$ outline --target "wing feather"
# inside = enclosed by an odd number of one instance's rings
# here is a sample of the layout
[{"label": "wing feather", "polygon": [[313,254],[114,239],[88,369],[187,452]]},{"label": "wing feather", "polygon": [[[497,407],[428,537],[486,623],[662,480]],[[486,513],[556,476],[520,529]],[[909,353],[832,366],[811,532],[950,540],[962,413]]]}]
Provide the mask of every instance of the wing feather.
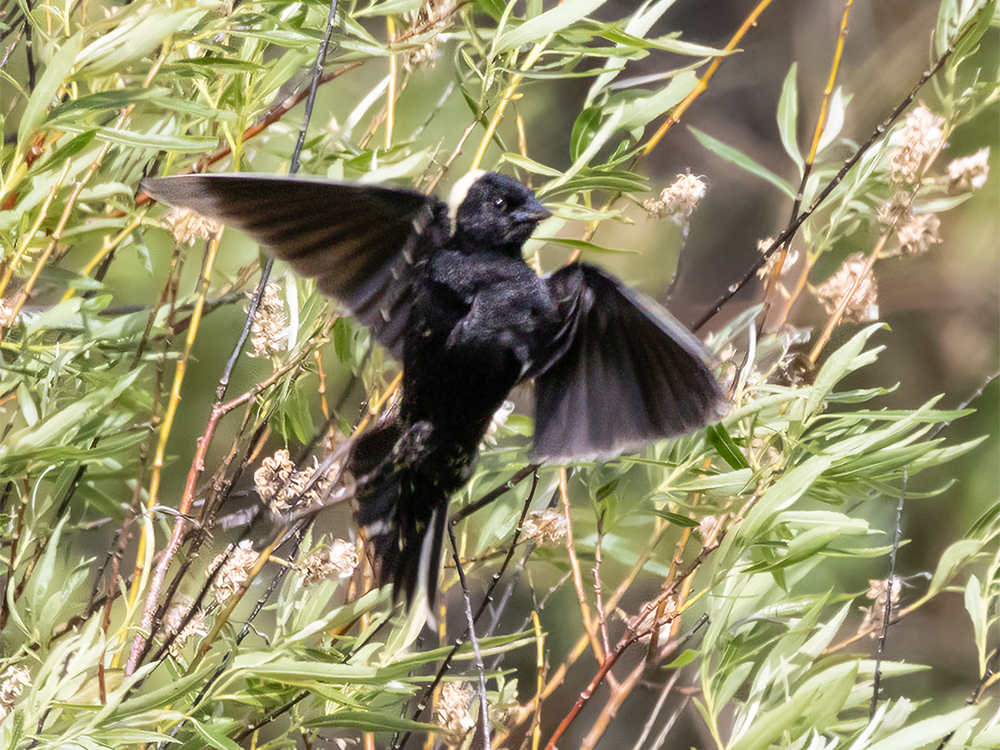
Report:
[{"label": "wing feather", "polygon": [[320,290],[342,301],[363,324],[371,328],[376,338],[399,360],[402,355],[402,334],[406,328],[413,302],[413,276],[432,251],[439,234],[449,232],[446,208],[441,201],[412,190],[344,183],[299,177],[247,174],[205,174],[144,180],[143,189],[152,197],[175,206],[184,206],[244,231],[304,276],[316,278]]},{"label": "wing feather", "polygon": [[533,459],[564,461],[608,458],[638,447],[649,440],[671,437],[694,431],[722,416],[725,396],[708,366],[709,356],[701,342],[658,304],[595,267],[577,262],[560,270],[545,281],[562,317],[541,361],[528,376],[535,376],[536,425]]}]

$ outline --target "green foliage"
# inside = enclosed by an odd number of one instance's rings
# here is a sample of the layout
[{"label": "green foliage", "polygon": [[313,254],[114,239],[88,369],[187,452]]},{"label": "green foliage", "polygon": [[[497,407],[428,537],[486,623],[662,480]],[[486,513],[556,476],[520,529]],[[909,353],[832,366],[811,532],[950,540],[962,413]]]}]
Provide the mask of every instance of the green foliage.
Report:
[{"label": "green foliage", "polygon": [[[3,145],[0,162],[0,515],[3,525],[0,678],[0,737],[5,748],[288,747],[374,733],[379,746],[404,733],[434,731],[451,745],[470,744],[473,735],[441,731],[442,712],[414,714],[414,701],[446,663],[448,681],[472,678],[455,568],[445,569],[439,628],[427,628],[422,606],[403,616],[388,592],[369,591],[343,504],[346,482],[318,483],[283,505],[265,494],[304,485],[315,469],[311,458],[283,465],[279,451],[343,445],[364,412],[389,398],[398,366],[309,282],[275,271],[277,339],[254,341],[257,359],[240,358],[231,383],[221,381],[257,271],[259,249],[155,205],[138,191],[142,176],[194,170],[287,172],[329,7],[319,3],[138,0],[127,5],[20,4],[4,22]],[[882,401],[896,383],[858,389],[857,376],[899,342],[879,324],[857,328],[801,379],[782,329],[757,337],[757,307],[710,337],[734,404],[719,426],[605,464],[542,468],[457,525],[463,563],[475,582],[473,608],[510,548],[526,501],[533,504],[493,599],[510,606],[487,635],[490,611],[478,624],[497,747],[552,737],[598,662],[639,654],[614,666],[615,696],[598,689],[587,705],[591,747],[605,731],[638,747],[672,746],[651,738],[676,674],[696,695],[675,698],[719,748],[847,748],[990,747],[999,743],[989,701],[961,707],[952,693],[920,706],[906,678],[934,670],[898,654],[876,663],[879,610],[857,581],[886,578],[893,541],[891,511],[899,499],[939,498],[941,489],[919,476],[975,449],[981,440],[954,441],[943,428],[971,412],[927,403],[892,410]],[[600,0],[440,3],[342,1],[301,161],[305,174],[434,189],[473,166],[509,169],[532,184],[554,214],[526,249],[534,265],[551,269],[576,251],[612,263],[637,252],[593,235],[634,219],[634,206],[650,196],[643,160],[660,140],[653,130],[697,95],[711,59],[738,65],[738,54],[661,33],[672,0],[650,0],[634,10]],[[917,217],[950,210],[979,196],[956,190],[928,158],[917,185],[894,182],[892,160],[905,124],[892,121],[893,137],[876,139],[799,229],[806,267],[792,299],[864,242],[880,263],[890,257],[882,206],[902,200]],[[791,165],[766,163],[713,135],[711,123],[690,128],[701,146],[752,175],[784,201],[810,206],[863,141],[844,138],[852,93],[834,86],[812,157],[797,63],[780,84],[775,131]],[[978,672],[960,698],[986,686],[997,657],[1000,497],[964,534],[946,540],[930,580],[910,582],[894,613],[902,617],[938,599],[967,611]],[[1000,86],[985,47],[996,44],[996,3],[944,0],[933,36],[935,59],[950,55],[933,82],[945,138],[995,113]],[[526,464],[530,419],[517,414],[498,427],[457,507],[466,507],[503,486]],[[566,153],[539,153],[533,135],[557,115],[544,98],[575,81],[580,95],[557,119],[567,132]],[[641,731],[614,718],[626,698],[647,714]],[[664,701],[642,704],[642,683],[660,688]],[[887,695],[868,716],[877,671]],[[28,28],[35,75],[22,60]]]}]

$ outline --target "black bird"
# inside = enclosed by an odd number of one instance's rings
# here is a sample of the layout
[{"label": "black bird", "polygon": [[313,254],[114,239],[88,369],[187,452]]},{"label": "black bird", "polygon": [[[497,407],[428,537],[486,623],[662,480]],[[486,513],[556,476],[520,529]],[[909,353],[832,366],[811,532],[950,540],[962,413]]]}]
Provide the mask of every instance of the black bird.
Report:
[{"label": "black bird", "polygon": [[646,441],[693,432],[721,416],[725,399],[700,341],[662,307],[595,266],[577,262],[541,278],[522,259],[522,247],[540,221],[551,215],[524,184],[498,173],[477,173],[452,217],[445,202],[412,190],[292,177],[229,174],[181,176],[146,180],[142,188],[153,198],[218,219],[249,234],[304,276],[314,277],[322,291],[342,301],[403,366],[403,388],[397,414],[363,432],[353,444],[346,464],[356,481],[355,518],[365,536],[379,585],[392,581],[410,604],[420,583],[434,602],[449,497],[465,484],[491,419],[516,383],[535,380],[535,433],[531,459],[560,462],[609,458],[641,446]]}]

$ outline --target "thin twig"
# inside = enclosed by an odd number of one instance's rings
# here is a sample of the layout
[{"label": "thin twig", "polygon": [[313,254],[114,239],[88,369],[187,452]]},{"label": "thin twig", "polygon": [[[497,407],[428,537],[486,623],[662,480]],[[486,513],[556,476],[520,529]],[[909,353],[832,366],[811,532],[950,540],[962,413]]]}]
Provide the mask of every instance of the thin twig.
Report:
[{"label": "thin twig", "polygon": [[[842,59],[847,33],[848,22],[854,0],[846,0],[831,68],[823,95],[809,152],[804,162],[800,182],[792,206],[790,221],[794,220],[800,210],[808,180],[812,170],[827,120],[830,102],[834,92],[834,87]],[[763,336],[765,324],[773,297],[779,283],[788,252],[790,241],[783,244],[777,254],[771,267],[765,292],[763,306],[759,315],[757,331],[758,340]],[[783,321],[779,321],[777,325],[781,325]]]},{"label": "thin twig", "polygon": [[462,565],[453,525],[448,522],[448,531],[460,584],[463,593],[467,623],[467,633],[474,655],[474,665],[478,673],[479,681],[480,719],[484,750],[491,750],[489,711],[486,690],[486,679],[485,668],[475,630],[475,619],[473,615],[470,595],[464,569]]},{"label": "thin twig", "polygon": [[896,567],[897,555],[901,539],[902,516],[905,499],[908,474],[908,470],[904,466],[899,499],[896,510],[895,525],[893,545],[890,554],[890,567],[886,582],[886,600],[883,613],[881,632],[879,636],[875,662],[873,682],[873,690],[870,704],[869,721],[873,721],[877,708],[879,691],[881,679],[881,668],[893,606],[893,590],[896,580]]}]

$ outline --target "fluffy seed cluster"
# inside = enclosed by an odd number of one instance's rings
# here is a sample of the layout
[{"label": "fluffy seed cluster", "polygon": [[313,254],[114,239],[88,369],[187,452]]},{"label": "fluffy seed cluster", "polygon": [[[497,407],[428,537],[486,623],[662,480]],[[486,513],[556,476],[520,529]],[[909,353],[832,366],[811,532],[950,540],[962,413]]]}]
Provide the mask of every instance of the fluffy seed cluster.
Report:
[{"label": "fluffy seed cluster", "polygon": [[913,255],[922,254],[928,251],[932,245],[940,243],[939,230],[940,222],[937,216],[933,214],[919,215],[911,215],[906,223],[898,229],[897,236],[900,244],[898,254],[905,255]]},{"label": "fluffy seed cluster", "polygon": [[567,528],[565,516],[557,510],[551,509],[532,511],[525,519],[522,526],[522,534],[525,540],[534,539],[541,544],[558,542],[566,536]]},{"label": "fluffy seed cluster", "polygon": [[439,698],[434,709],[434,719],[436,724],[446,730],[448,737],[445,743],[454,746],[461,745],[463,741],[475,727],[476,723],[471,714],[471,708],[474,695],[474,689],[465,683],[457,682],[447,682],[442,687]]},{"label": "fluffy seed cluster", "polygon": [[336,539],[329,545],[306,556],[298,566],[301,573],[307,585],[314,585],[328,579],[350,577],[359,564],[359,557],[357,549],[354,544],[344,540]]},{"label": "fluffy seed cluster", "polygon": [[[455,9],[455,3],[451,0],[424,0],[419,9],[411,14],[411,31],[417,34],[423,34],[444,28],[449,24],[451,15]],[[437,53],[440,33],[433,35],[426,43],[421,46],[408,51],[403,55],[403,67],[410,72],[426,61],[431,61],[432,66]]]},{"label": "fluffy seed cluster", "polygon": [[[757,271],[758,278],[765,279],[772,275],[777,263],[777,259],[780,254],[780,250],[776,250],[766,261],[764,265]],[[789,248],[786,253],[784,262],[782,266],[782,276],[798,261],[799,254],[797,249]],[[770,248],[774,241],[773,237],[768,237],[758,241],[757,246],[758,251],[763,254]]]},{"label": "fluffy seed cluster", "polygon": [[30,673],[27,668],[19,666],[10,666],[4,673],[0,682],[0,722],[9,713],[26,688],[31,685]]},{"label": "fluffy seed cluster", "polygon": [[672,597],[663,602],[662,612],[656,600],[646,602],[638,613],[634,615],[622,615],[623,620],[629,630],[640,635],[640,642],[648,643],[654,631],[658,631],[661,638],[668,636],[673,622],[678,612],[677,600]]},{"label": "fluffy seed cluster", "polygon": [[207,636],[206,619],[206,612],[199,607],[185,625],[184,622],[194,603],[190,597],[178,597],[167,611],[164,617],[164,627],[168,635],[176,635],[169,648],[170,652],[175,658],[179,657],[187,641],[194,636]]},{"label": "fluffy seed cluster", "polygon": [[895,610],[899,602],[902,585],[901,580],[894,575],[889,579],[870,579],[866,597],[874,602],[869,606],[860,608],[865,616],[858,633],[869,633],[870,637],[877,638],[883,627],[887,597],[891,598],[891,606],[890,613]]},{"label": "fluffy seed cluster", "polygon": [[[866,270],[867,260],[863,253],[855,253],[848,257],[837,271],[828,279],[811,290],[815,298],[821,303],[828,314],[832,314],[838,307],[844,298],[851,295],[845,309],[844,319],[861,323],[877,321],[879,315],[877,285],[870,267]],[[855,288],[856,283],[858,285],[852,295],[851,290]]]},{"label": "fluffy seed cluster", "polygon": [[982,188],[988,180],[990,147],[984,147],[973,154],[955,159],[948,164],[947,169],[949,180],[949,191],[956,193],[968,192]]},{"label": "fluffy seed cluster", "polygon": [[263,459],[261,466],[254,472],[254,480],[258,494],[274,513],[280,513],[291,507],[302,505],[306,507],[318,502],[325,496],[330,484],[328,478],[322,477],[304,492],[305,488],[311,480],[315,472],[315,467],[297,468],[290,458],[289,453],[286,449],[279,449],[273,456]]},{"label": "fluffy seed cluster", "polygon": [[698,530],[703,540],[707,542],[714,538],[719,525],[719,520],[716,516],[704,516],[699,523]]},{"label": "fluffy seed cluster", "polygon": [[166,221],[171,232],[177,243],[191,246],[199,239],[208,240],[221,229],[221,223],[203,216],[187,208],[173,208],[166,217]]},{"label": "fluffy seed cluster", "polygon": [[944,120],[931,112],[926,106],[920,105],[907,116],[904,127],[892,140],[897,145],[890,157],[891,178],[894,183],[912,185],[919,181],[925,160],[943,145],[944,135],[943,130]]},{"label": "fluffy seed cluster", "polygon": [[[233,549],[212,583],[211,591],[217,602],[221,605],[225,604],[240,591],[249,579],[249,574],[260,556],[253,549],[252,541],[243,540]],[[215,570],[225,558],[225,552],[215,558],[209,570]]]},{"label": "fluffy seed cluster", "polygon": [[659,218],[670,217],[681,223],[690,217],[699,202],[707,192],[707,185],[703,178],[689,174],[678,174],[674,182],[668,187],[663,189],[658,200],[651,199],[644,201],[643,206],[651,218]]},{"label": "fluffy seed cluster", "polygon": [[[254,351],[248,351],[248,357],[264,357],[284,350],[286,321],[284,305],[279,293],[280,288],[278,284],[271,283],[266,285],[259,305],[255,313],[251,331],[251,343]],[[253,293],[247,295],[252,297]]]}]

